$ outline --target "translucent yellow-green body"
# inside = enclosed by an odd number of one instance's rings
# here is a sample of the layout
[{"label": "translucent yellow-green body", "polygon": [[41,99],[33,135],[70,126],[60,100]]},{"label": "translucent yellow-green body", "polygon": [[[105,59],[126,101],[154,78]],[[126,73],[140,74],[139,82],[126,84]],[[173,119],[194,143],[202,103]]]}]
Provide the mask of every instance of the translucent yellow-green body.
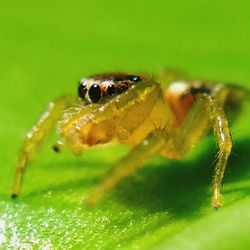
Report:
[{"label": "translucent yellow-green body", "polygon": [[219,149],[213,185],[213,206],[218,209],[221,205],[221,184],[228,157],[231,151],[232,143],[228,124],[227,115],[224,111],[225,106],[230,110],[238,110],[245,96],[250,94],[247,90],[235,86],[218,83],[214,84],[200,81],[174,81],[163,89],[158,82],[168,82],[169,78],[160,76],[155,80],[142,76],[136,76],[119,73],[103,74],[83,79],[80,86],[80,100],[73,97],[63,97],[50,104],[47,110],[27,135],[21,149],[18,161],[12,196],[16,197],[20,192],[20,188],[24,171],[33,154],[54,125],[58,124],[58,131],[61,137],[54,148],[57,152],[67,145],[76,155],[90,147],[100,144],[104,144],[116,139],[121,143],[131,145],[131,152],[126,156],[119,163],[94,190],[87,199],[87,204],[94,204],[120,181],[131,174],[142,165],[144,161],[157,154],[161,155],[169,159],[180,159],[193,147],[198,143],[202,136],[213,130]]}]

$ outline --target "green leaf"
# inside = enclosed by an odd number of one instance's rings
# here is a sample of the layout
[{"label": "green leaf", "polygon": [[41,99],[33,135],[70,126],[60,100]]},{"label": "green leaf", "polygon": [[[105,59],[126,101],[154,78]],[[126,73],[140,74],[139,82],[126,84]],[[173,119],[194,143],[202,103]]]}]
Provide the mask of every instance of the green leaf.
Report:
[{"label": "green leaf", "polygon": [[194,78],[232,82],[249,88],[250,72],[249,27],[250,23],[249,12],[250,3],[240,0],[235,6],[225,1],[206,0],[168,1],[127,1],[123,2],[109,1],[45,1],[41,2],[27,1],[1,3],[0,28],[1,32],[0,41],[1,66],[0,83],[0,149],[1,164],[0,173],[0,249],[193,249],[250,249],[250,226],[248,222],[250,215],[250,181],[249,152],[250,148],[249,119],[250,104],[248,99],[241,114],[231,126],[234,145],[225,175],[223,191],[223,208],[215,212],[211,207],[211,184],[214,168],[214,161],[217,150],[213,137],[208,136],[181,161],[169,161],[158,156],[145,163],[144,167],[135,175],[123,181],[94,208],[88,209],[83,206],[83,200],[102,177],[129,150],[126,146],[112,144],[107,147],[93,148],[77,158],[67,151],[57,155],[50,149],[58,136],[52,135],[41,149],[36,159],[29,167],[25,175],[22,194],[17,200],[10,200],[10,194],[15,168],[16,156],[26,131],[32,126],[49,101],[66,93],[76,93],[78,79],[87,75],[106,71],[145,72],[153,73],[162,68],[167,67],[179,68],[189,73]]}]

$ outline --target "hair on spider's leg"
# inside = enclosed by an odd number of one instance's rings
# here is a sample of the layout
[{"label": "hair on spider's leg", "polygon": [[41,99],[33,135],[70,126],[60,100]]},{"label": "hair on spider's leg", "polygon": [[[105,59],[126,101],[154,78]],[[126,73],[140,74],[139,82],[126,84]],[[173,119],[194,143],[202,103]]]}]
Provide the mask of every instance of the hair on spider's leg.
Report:
[{"label": "hair on spider's leg", "polygon": [[167,120],[169,121],[166,121],[165,125],[160,129],[164,131],[164,132],[168,132],[171,128],[173,125],[171,124],[171,120]]},{"label": "hair on spider's leg", "polygon": [[213,160],[209,166],[210,167],[214,167],[216,165],[216,161],[217,162],[219,157],[220,151],[217,151],[217,152]]},{"label": "hair on spider's leg", "polygon": [[148,118],[152,124],[154,128],[154,130],[157,130],[158,128],[156,124],[151,118],[152,117],[148,117]]},{"label": "hair on spider's leg", "polygon": [[155,131],[159,130],[166,131],[167,131],[168,127],[170,130],[171,126],[171,122],[170,120],[166,121],[164,125],[163,124],[161,119],[160,117],[160,122],[159,120],[158,125],[156,125],[156,121],[155,123],[149,116],[149,119],[153,126]]}]

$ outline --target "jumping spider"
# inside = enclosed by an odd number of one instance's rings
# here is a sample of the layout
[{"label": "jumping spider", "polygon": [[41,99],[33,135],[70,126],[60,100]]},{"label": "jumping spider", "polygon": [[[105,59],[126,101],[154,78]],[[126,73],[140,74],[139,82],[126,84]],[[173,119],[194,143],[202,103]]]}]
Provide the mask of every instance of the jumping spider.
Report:
[{"label": "jumping spider", "polygon": [[50,133],[55,124],[58,123],[58,130],[61,138],[54,147],[54,151],[59,151],[67,144],[74,154],[78,155],[82,150],[98,144],[108,143],[116,137],[121,143],[131,145],[132,149],[129,154],[122,159],[111,172],[93,191],[87,199],[87,204],[94,204],[123,179],[132,174],[148,159],[158,154],[170,159],[180,159],[205,135],[212,129],[219,148],[213,183],[213,208],[220,208],[222,203],[221,196],[221,185],[227,161],[231,151],[232,143],[227,118],[224,111],[224,106],[233,109],[240,106],[247,90],[231,84],[213,83],[209,82],[188,80],[184,81],[174,81],[163,90],[157,82],[169,82],[171,78],[166,73],[153,79],[146,76],[121,73],[110,73],[96,75],[82,79],[79,84],[78,91],[79,98],[68,96],[62,97],[51,103],[38,121],[27,134],[22,145],[17,165],[12,195],[13,199],[19,195],[24,172],[32,154],[44,140],[47,134]]}]

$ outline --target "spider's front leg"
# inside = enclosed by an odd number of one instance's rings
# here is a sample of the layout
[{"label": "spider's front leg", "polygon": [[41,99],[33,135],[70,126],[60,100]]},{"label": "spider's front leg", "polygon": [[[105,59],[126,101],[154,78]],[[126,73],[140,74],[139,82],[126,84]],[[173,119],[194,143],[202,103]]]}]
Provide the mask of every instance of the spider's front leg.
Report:
[{"label": "spider's front leg", "polygon": [[21,186],[24,173],[28,163],[31,159],[33,154],[37,151],[39,147],[46,137],[50,132],[59,118],[63,110],[73,104],[77,102],[76,98],[71,96],[65,96],[60,98],[55,101],[50,103],[47,109],[43,113],[37,122],[26,135],[20,150],[19,156],[17,161],[16,170],[12,193],[12,198],[16,198],[20,193]]},{"label": "spider's front leg", "polygon": [[218,159],[215,170],[215,174],[213,182],[213,207],[216,209],[220,208],[222,204],[221,193],[222,180],[224,175],[225,170],[229,155],[230,155],[232,146],[232,142],[228,125],[228,122],[223,109],[221,105],[216,101],[212,101],[212,110],[211,115],[214,122],[214,126],[213,127],[219,149],[218,155]]}]

